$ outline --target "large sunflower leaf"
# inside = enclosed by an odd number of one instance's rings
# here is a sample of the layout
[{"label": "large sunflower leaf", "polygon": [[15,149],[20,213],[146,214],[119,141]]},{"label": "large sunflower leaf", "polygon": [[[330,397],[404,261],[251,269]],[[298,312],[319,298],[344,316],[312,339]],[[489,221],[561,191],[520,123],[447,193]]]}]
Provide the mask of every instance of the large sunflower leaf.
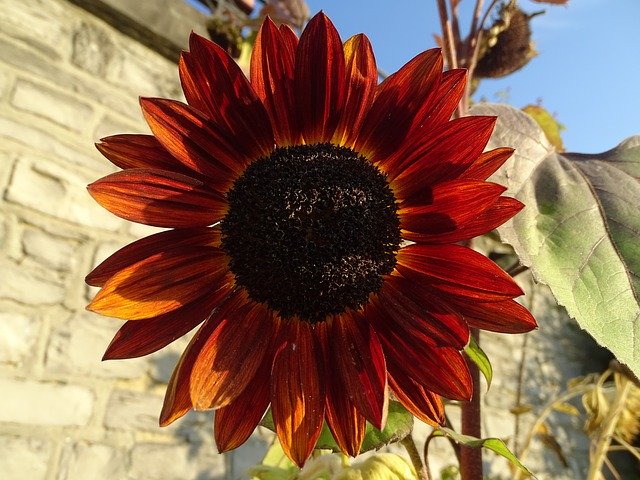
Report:
[{"label": "large sunflower leaf", "polygon": [[514,196],[525,204],[526,208],[498,230],[501,237],[513,246],[523,264],[530,266],[537,280],[548,284],[557,300],[579,324],[621,361],[627,364],[636,375],[640,373],[640,136],[631,137],[611,150],[598,154],[557,153],[549,143],[539,126],[523,112],[504,105],[481,104],[471,109],[473,115],[498,115],[498,122],[488,147],[509,146],[516,149],[516,154],[490,179],[508,187],[507,195]]},{"label": "large sunflower leaf", "polygon": [[[403,439],[412,432],[413,424],[413,416],[398,402],[390,400],[388,410],[387,421],[385,426],[382,431],[377,429],[367,422],[365,437],[360,452],[363,453],[367,451],[379,449],[388,444],[397,442]],[[339,448],[328,427],[325,423],[315,448],[332,450],[338,452]],[[269,409],[262,420],[261,425],[275,432],[275,427],[271,413],[271,409]]]}]

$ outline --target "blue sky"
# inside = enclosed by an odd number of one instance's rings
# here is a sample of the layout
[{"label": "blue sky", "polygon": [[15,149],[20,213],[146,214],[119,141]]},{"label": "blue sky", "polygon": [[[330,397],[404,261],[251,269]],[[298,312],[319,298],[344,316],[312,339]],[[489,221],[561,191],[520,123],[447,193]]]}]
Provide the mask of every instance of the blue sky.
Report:
[{"label": "blue sky", "polygon": [[[528,0],[520,0],[521,7],[528,12],[546,9],[545,15],[535,17],[532,22],[533,36],[539,56],[533,59],[525,68],[503,79],[482,81],[476,97],[494,101],[506,101],[517,108],[539,101],[566,126],[563,137],[567,150],[585,153],[595,153],[610,149],[629,136],[640,133],[640,0],[570,0],[567,6],[544,5]],[[379,67],[390,74],[422,50],[436,46],[432,34],[440,32],[435,0],[407,0],[395,2],[376,0],[306,0],[312,13],[322,10],[333,20],[344,40],[355,33],[365,32],[372,41]],[[463,31],[467,31],[474,0],[461,0]]]}]

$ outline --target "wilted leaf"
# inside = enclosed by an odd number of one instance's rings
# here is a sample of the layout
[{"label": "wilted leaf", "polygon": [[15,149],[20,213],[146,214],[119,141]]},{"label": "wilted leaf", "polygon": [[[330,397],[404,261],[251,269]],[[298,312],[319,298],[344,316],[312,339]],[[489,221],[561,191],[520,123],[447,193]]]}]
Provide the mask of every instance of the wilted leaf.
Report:
[{"label": "wilted leaf", "polygon": [[[411,433],[413,426],[413,416],[398,402],[390,400],[389,405],[386,425],[383,430],[378,430],[367,422],[365,437],[360,452],[361,453],[371,450],[378,449],[388,444],[397,442],[401,440]],[[339,449],[328,427],[325,422],[315,448],[332,450],[337,452]],[[271,414],[270,408],[261,422],[261,425],[275,432],[275,428]]]},{"label": "wilted leaf", "polygon": [[502,238],[513,246],[522,263],[530,267],[537,280],[549,285],[556,299],[580,325],[636,374],[640,374],[640,201],[640,136],[631,137],[612,150],[599,154],[557,153],[549,143],[539,126],[526,114],[509,106],[482,104],[473,108],[471,113],[477,115],[498,115],[499,120],[488,147],[507,146],[516,148],[516,154],[490,179],[508,187],[507,195],[514,196],[525,204],[526,208],[498,230]]},{"label": "wilted leaf", "polygon": [[513,407],[509,409],[509,412],[514,415],[520,415],[531,412],[533,409],[532,405],[526,404],[521,404],[523,405],[518,405]]},{"label": "wilted leaf", "polygon": [[465,348],[465,352],[469,359],[476,364],[478,368],[485,378],[487,382],[488,388],[490,387],[492,378],[492,366],[486,354],[480,347],[472,335],[470,337],[469,344]]},{"label": "wilted leaf", "polygon": [[565,402],[557,402],[553,404],[553,409],[559,412],[578,417],[580,414],[579,410],[573,405]]},{"label": "wilted leaf", "polygon": [[513,465],[529,475],[534,476],[507,447],[503,441],[497,438],[492,438],[480,439],[471,436],[460,434],[446,427],[440,427],[439,429],[434,431],[434,435],[439,435],[446,436],[461,445],[473,448],[486,448],[509,460]]},{"label": "wilted leaf", "polygon": [[557,152],[563,152],[564,148],[562,139],[560,133],[565,130],[565,126],[558,122],[544,107],[537,105],[528,105],[521,109],[533,118],[542,129],[550,143],[555,147]]},{"label": "wilted leaf", "polygon": [[560,5],[566,4],[570,1],[568,0],[532,0],[538,3],[542,3]]}]

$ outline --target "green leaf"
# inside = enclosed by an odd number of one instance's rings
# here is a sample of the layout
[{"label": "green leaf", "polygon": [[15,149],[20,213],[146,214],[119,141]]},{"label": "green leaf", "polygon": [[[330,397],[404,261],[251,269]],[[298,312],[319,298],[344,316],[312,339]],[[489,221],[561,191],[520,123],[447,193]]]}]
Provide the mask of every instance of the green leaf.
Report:
[{"label": "green leaf", "polygon": [[461,445],[473,448],[486,448],[494,452],[508,460],[515,466],[520,469],[525,473],[535,478],[535,477],[518,459],[508,448],[503,441],[497,438],[491,438],[481,439],[471,436],[460,434],[446,427],[441,427],[433,432],[434,435],[446,436]]},{"label": "green leaf", "polygon": [[488,388],[490,387],[493,373],[491,364],[486,354],[480,347],[472,335],[470,335],[469,343],[464,350],[469,359],[474,362],[487,381]]},{"label": "green leaf", "polygon": [[[383,430],[378,430],[367,422],[365,437],[360,452],[363,453],[370,450],[379,449],[388,444],[397,442],[401,440],[411,433],[413,426],[413,417],[399,402],[391,401],[390,400],[386,425]],[[316,446],[319,449],[328,449],[337,452],[339,449],[328,427],[325,422]],[[275,426],[272,419],[271,410],[269,409],[262,420],[261,425],[275,432]]]},{"label": "green leaf", "polygon": [[498,230],[502,238],[513,246],[522,263],[530,267],[536,279],[550,287],[556,299],[580,325],[636,374],[640,376],[640,136],[631,137],[613,149],[599,154],[556,153],[536,123],[524,113],[508,106],[482,104],[473,108],[471,113],[477,115],[498,115],[498,122],[488,147],[509,146],[516,149],[516,154],[490,179],[508,187],[507,195],[514,196],[525,204],[526,208]]}]

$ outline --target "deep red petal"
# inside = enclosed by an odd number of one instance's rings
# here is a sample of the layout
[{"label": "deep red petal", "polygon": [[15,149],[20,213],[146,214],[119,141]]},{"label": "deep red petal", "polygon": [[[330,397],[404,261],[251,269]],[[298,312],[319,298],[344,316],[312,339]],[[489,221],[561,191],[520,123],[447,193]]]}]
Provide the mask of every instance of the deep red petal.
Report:
[{"label": "deep red petal", "polygon": [[332,345],[332,359],[344,385],[346,393],[359,411],[368,421],[378,429],[382,429],[386,421],[386,416],[388,408],[388,396],[385,360],[381,345],[376,333],[369,324],[360,317],[356,315],[343,314],[333,320],[330,338]]},{"label": "deep red petal", "polygon": [[457,349],[449,347],[435,347],[432,341],[422,335],[413,335],[398,324],[388,322],[384,313],[380,311],[379,305],[375,303],[369,303],[366,309],[366,316],[371,319],[379,335],[388,364],[402,365],[402,369],[405,373],[427,389],[451,399],[464,400],[469,400],[472,393],[472,382],[467,365],[462,355]]},{"label": "deep red petal", "polygon": [[235,136],[228,138],[226,133],[216,126],[195,108],[173,100],[152,98],[141,98],[140,103],[146,120],[154,135],[168,152],[189,168],[208,177],[212,185],[219,191],[226,191],[234,179],[242,173],[244,167],[252,158],[245,155],[241,146],[237,145],[243,141]]},{"label": "deep red petal", "polygon": [[190,384],[190,392],[193,405],[195,410],[216,409],[228,405],[238,397],[253,378],[265,356],[276,328],[272,315],[261,305],[250,302],[239,306],[232,311],[228,311],[202,347],[192,369]]},{"label": "deep red petal", "polygon": [[100,142],[96,144],[96,148],[108,159],[115,165],[122,169],[139,168],[150,168],[170,171],[187,175],[196,175],[196,172],[188,168],[171,155],[158,141],[153,135],[133,134],[121,134],[103,138]]},{"label": "deep red petal", "polygon": [[495,122],[495,117],[472,116],[459,118],[446,123],[422,136],[414,135],[403,147],[401,154],[404,158],[404,162],[390,170],[387,165],[381,165],[387,174],[396,197],[402,200],[417,194],[427,185],[434,185],[440,182],[457,179],[482,153],[491,135]]},{"label": "deep red petal", "polygon": [[282,344],[275,356],[272,373],[272,385],[271,396],[272,412],[278,438],[285,453],[297,466],[302,466],[313,451],[321,431],[324,417],[325,393],[322,352],[318,350],[311,327],[307,322],[293,320],[283,326]]},{"label": "deep red petal", "polygon": [[345,63],[342,41],[336,29],[326,15],[320,12],[311,19],[302,34],[297,48],[294,78],[294,84],[298,117],[305,143],[310,144],[330,141],[337,126],[343,109],[346,90]]},{"label": "deep red petal", "polygon": [[410,280],[426,284],[444,293],[476,299],[480,301],[503,301],[521,295],[522,291],[511,277],[485,256],[466,247],[455,245],[419,245],[415,244],[402,248],[397,255],[397,270],[404,276]]},{"label": "deep red petal", "polygon": [[495,203],[500,195],[507,189],[503,186],[483,181],[471,180],[456,180],[437,184],[433,187],[426,187],[415,196],[402,202],[398,211],[402,230],[411,232],[431,235],[451,232],[472,221]]},{"label": "deep red petal", "polygon": [[214,425],[214,436],[217,449],[221,453],[237,448],[249,438],[261,420],[269,404],[270,398],[270,384],[272,361],[266,361],[266,355],[264,360],[261,364],[254,377],[248,385],[236,399],[228,405],[219,409],[215,412]]},{"label": "deep red petal", "polygon": [[461,179],[478,180],[485,180],[490,176],[504,164],[508,158],[510,158],[514,151],[512,148],[498,148],[482,153],[477,160],[466,169],[460,176]]},{"label": "deep red petal", "polygon": [[105,282],[119,271],[153,255],[166,251],[189,246],[197,246],[220,247],[220,231],[216,228],[198,228],[163,231],[138,240],[121,248],[100,264],[84,279],[86,283],[93,286],[102,286]]},{"label": "deep red petal", "polygon": [[89,310],[108,316],[130,320],[136,320],[155,317],[175,310],[200,298],[204,292],[219,288],[221,282],[228,272],[226,256],[218,248],[206,247],[185,247],[156,254],[142,260],[119,271],[109,279],[88,306]]},{"label": "deep red petal", "polygon": [[452,305],[456,310],[460,312],[467,323],[472,327],[502,333],[524,333],[537,328],[537,323],[535,319],[527,309],[512,299],[507,301],[483,303],[458,301]]},{"label": "deep red petal", "polygon": [[190,53],[183,53],[180,64],[180,74],[187,101],[205,113],[228,133],[243,140],[235,144],[247,156],[252,158],[267,155],[274,146],[274,138],[270,122],[264,107],[236,62],[218,45],[192,32],[189,40]]},{"label": "deep red petal", "polygon": [[430,104],[437,94],[442,75],[442,56],[439,50],[433,49],[422,53],[413,58],[397,72],[389,76],[383,83],[378,86],[376,97],[364,121],[355,146],[356,151],[360,152],[375,162],[382,162],[400,146],[411,129],[415,124],[417,115]]},{"label": "deep red petal", "polygon": [[281,146],[296,144],[301,139],[295,111],[294,76],[295,52],[298,40],[290,27],[278,29],[268,16],[257,34],[252,53],[250,72],[251,84],[258,97],[262,100],[274,129],[276,143]]},{"label": "deep red petal", "polygon": [[368,112],[372,104],[377,84],[378,74],[374,55],[370,42],[364,34],[352,36],[345,44],[344,49],[347,82],[346,97],[344,111],[334,134],[332,143],[343,146],[352,147],[356,139],[365,116]]},{"label": "deep red petal", "polygon": [[454,243],[472,238],[486,233],[494,229],[503,224],[519,212],[524,206],[521,202],[509,197],[499,197],[492,206],[483,212],[479,213],[475,218],[468,219],[454,230],[442,233],[419,233],[404,231],[402,235],[405,239],[421,243],[432,244],[447,244]]},{"label": "deep red petal", "polygon": [[87,187],[90,194],[101,206],[123,219],[152,226],[175,228],[190,228],[210,225],[220,220],[227,211],[227,203],[223,196],[209,188],[201,181],[185,175],[164,170],[142,169],[127,169],[101,178]]},{"label": "deep red petal", "polygon": [[230,293],[234,284],[232,277],[228,276],[217,290],[206,293],[203,297],[173,311],[157,317],[142,320],[128,321],[120,328],[112,340],[104,355],[103,360],[134,358],[152,353],[160,349],[184,335],[196,326],[208,318],[212,311],[220,305]]},{"label": "deep red petal", "polygon": [[444,407],[440,396],[426,389],[408,377],[402,368],[398,368],[395,364],[390,367],[389,378],[389,384],[396,397],[404,406],[411,413],[419,419],[432,426],[436,427],[440,425],[444,422]]},{"label": "deep red petal", "polygon": [[469,329],[461,316],[433,302],[432,297],[424,295],[414,284],[399,276],[388,276],[378,295],[379,300],[375,299],[371,300],[377,304],[379,312],[385,314],[389,322],[393,322],[415,335],[421,335],[430,340],[434,346],[450,346],[461,350],[467,344],[469,337]]}]

